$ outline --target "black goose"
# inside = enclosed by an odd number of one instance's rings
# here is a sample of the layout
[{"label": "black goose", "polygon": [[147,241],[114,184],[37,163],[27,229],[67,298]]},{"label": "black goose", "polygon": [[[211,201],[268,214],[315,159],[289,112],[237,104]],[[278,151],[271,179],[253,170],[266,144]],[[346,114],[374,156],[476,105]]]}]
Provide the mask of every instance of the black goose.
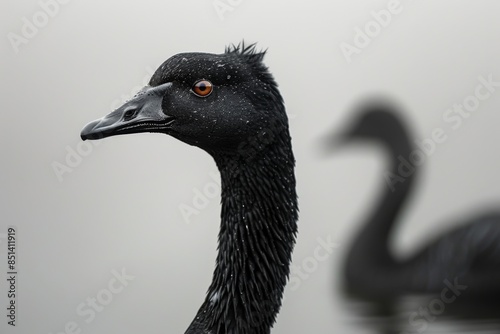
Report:
[{"label": "black goose", "polygon": [[462,300],[467,300],[467,297],[483,299],[492,296],[500,297],[500,214],[492,212],[473,219],[470,223],[461,225],[440,238],[436,239],[425,248],[406,260],[398,260],[391,253],[389,247],[390,232],[414,184],[415,172],[402,179],[398,170],[402,160],[411,161],[410,155],[415,149],[411,143],[403,122],[398,118],[395,107],[385,102],[372,102],[361,107],[362,111],[349,129],[337,139],[340,143],[358,140],[372,141],[386,148],[390,158],[388,170],[392,172],[391,177],[378,198],[375,208],[356,237],[345,262],[345,280],[347,289],[352,295],[377,299],[389,299],[406,294],[435,293],[444,293],[444,298],[452,298],[451,290],[457,292]]},{"label": "black goose", "polygon": [[198,146],[212,156],[220,170],[222,185],[222,204],[218,251],[213,279],[204,302],[186,333],[191,334],[254,334],[269,333],[279,311],[296,237],[298,213],[294,161],[284,103],[273,77],[262,62],[265,52],[257,52],[254,45],[242,45],[227,47],[224,54],[183,53],[172,56],[157,69],[147,86],[131,100],[108,115],[85,126],[81,133],[81,139],[99,139],[110,136],[143,132],[155,132],[168,134],[188,144]]}]

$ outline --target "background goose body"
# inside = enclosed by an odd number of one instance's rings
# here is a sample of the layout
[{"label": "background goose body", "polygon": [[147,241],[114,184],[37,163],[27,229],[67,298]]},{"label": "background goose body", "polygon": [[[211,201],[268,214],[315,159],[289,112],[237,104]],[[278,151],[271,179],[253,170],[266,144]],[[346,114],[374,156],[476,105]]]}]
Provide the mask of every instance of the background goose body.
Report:
[{"label": "background goose body", "polygon": [[288,277],[292,251],[295,243],[298,213],[294,171],[294,159],[283,100],[271,75],[262,62],[264,53],[255,51],[254,46],[242,46],[228,48],[224,54],[187,53],[175,55],[163,63],[153,75],[149,84],[135,98],[105,117],[90,123],[82,131],[82,139],[95,139],[122,134],[142,132],[156,132],[165,133],[203,149],[213,157],[221,173],[222,197],[221,223],[215,271],[205,301],[186,333],[191,334],[268,334],[280,308],[284,288]]},{"label": "background goose body", "polygon": [[[459,285],[463,290],[463,296],[483,298],[500,295],[500,214],[492,212],[473,219],[468,223],[462,224],[454,230],[430,243],[427,247],[408,259],[399,261],[390,253],[389,240],[393,226],[412,188],[416,173],[414,173],[401,182],[395,183],[394,187],[385,186],[373,212],[367,220],[355,240],[345,262],[345,280],[348,290],[360,296],[379,298],[392,298],[403,294],[422,293],[439,293],[450,284]],[[385,103],[376,103],[365,107],[357,122],[342,137],[343,141],[358,139],[371,140],[383,145],[389,152],[390,160],[388,169],[397,176],[401,157],[408,159],[414,148],[410,143],[408,133],[393,107]]]}]

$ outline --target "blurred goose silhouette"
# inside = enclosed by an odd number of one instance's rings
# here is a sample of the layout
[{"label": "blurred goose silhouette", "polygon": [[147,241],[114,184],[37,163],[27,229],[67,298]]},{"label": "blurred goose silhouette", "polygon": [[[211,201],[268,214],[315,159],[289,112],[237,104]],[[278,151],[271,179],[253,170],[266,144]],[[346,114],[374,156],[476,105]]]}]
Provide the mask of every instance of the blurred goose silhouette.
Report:
[{"label": "blurred goose silhouette", "polygon": [[430,294],[441,293],[443,298],[454,299],[455,293],[463,298],[477,298],[482,299],[500,297],[500,214],[493,212],[484,214],[465,222],[446,234],[436,239],[408,259],[398,260],[390,253],[389,242],[393,228],[414,185],[416,171],[402,176],[399,171],[402,156],[406,161],[411,161],[410,156],[415,149],[410,141],[408,132],[394,105],[383,101],[371,101],[360,107],[357,117],[344,133],[337,137],[336,145],[359,141],[375,143],[381,145],[387,150],[389,158],[388,165],[389,177],[377,199],[374,210],[368,217],[356,237],[345,261],[344,270],[345,287],[350,295],[373,299],[389,299],[407,294]]}]

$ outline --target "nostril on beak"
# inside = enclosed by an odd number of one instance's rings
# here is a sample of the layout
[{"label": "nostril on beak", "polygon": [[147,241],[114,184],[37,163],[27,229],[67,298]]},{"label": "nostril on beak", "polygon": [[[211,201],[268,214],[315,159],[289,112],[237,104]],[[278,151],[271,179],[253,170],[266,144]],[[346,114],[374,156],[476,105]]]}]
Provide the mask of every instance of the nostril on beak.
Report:
[{"label": "nostril on beak", "polygon": [[126,109],[123,116],[123,120],[126,121],[133,119],[136,116],[137,112],[138,109],[135,107],[130,107]]}]

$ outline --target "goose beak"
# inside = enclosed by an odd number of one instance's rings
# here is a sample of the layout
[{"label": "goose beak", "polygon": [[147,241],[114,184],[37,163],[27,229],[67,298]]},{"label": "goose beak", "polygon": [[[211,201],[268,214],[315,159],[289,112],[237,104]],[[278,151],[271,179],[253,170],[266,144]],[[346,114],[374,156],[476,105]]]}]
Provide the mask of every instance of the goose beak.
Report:
[{"label": "goose beak", "polygon": [[320,142],[318,146],[319,146],[322,153],[326,155],[332,152],[340,151],[350,140],[350,133],[340,132],[333,135],[330,134],[323,137]]},{"label": "goose beak", "polygon": [[174,118],[163,113],[162,106],[162,101],[165,94],[171,85],[171,83],[166,83],[157,87],[145,86],[136,96],[114,111],[100,119],[91,122],[86,125],[81,132],[81,136],[82,140],[94,140],[117,135],[146,132],[167,132]]}]

